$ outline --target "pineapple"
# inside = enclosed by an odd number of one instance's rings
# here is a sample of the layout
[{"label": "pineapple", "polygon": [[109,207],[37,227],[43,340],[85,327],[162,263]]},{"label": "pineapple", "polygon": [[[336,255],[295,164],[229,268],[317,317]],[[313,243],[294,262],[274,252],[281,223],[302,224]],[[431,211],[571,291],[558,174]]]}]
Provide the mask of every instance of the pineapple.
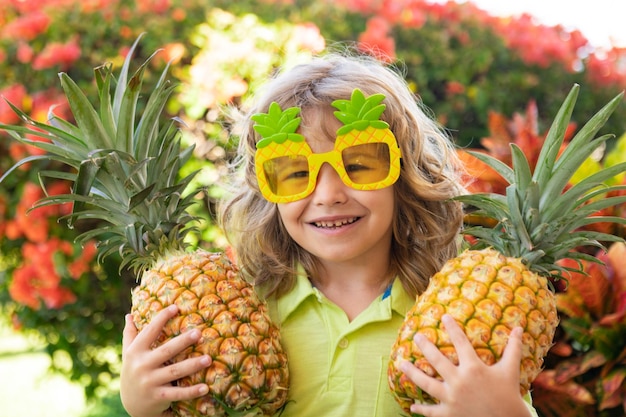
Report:
[{"label": "pineapple", "polygon": [[[180,314],[167,323],[156,345],[191,328],[200,329],[202,336],[200,341],[175,358],[175,362],[194,355],[209,354],[213,361],[208,368],[176,382],[182,386],[204,382],[210,387],[206,396],[190,401],[173,403],[172,408],[176,416],[272,415],[286,402],[289,376],[286,355],[281,346],[279,331],[270,321],[265,305],[257,296],[253,287],[240,276],[238,269],[224,253],[212,253],[201,250],[190,252],[184,239],[195,219],[186,211],[193,202],[193,195],[182,196],[194,174],[178,180],[179,169],[190,157],[192,149],[181,150],[179,131],[172,120],[167,126],[160,126],[159,117],[174,86],[165,79],[167,67],[147,100],[141,117],[135,126],[135,116],[143,78],[149,59],[129,78],[130,59],[139,38],[125,60],[113,97],[110,92],[113,78],[110,64],[97,68],[95,73],[100,95],[99,112],[93,108],[83,93],[67,74],[60,74],[61,84],[67,96],[76,125],[51,115],[49,124],[37,122],[13,106],[22,119],[38,130],[17,126],[0,125],[16,139],[47,151],[47,155],[27,158],[17,163],[5,176],[18,166],[37,159],[52,160],[72,168],[71,172],[41,171],[41,177],[66,179],[73,183],[72,193],[44,198],[36,206],[73,202],[73,212],[67,217],[70,227],[82,219],[100,219],[107,226],[81,233],[78,241],[99,240],[99,259],[114,253],[122,254],[122,267],[131,267],[142,280],[132,293],[132,317],[140,331],[158,311],[171,304],[178,305]],[[25,134],[41,137],[47,142],[29,140]]]},{"label": "pineapple", "polygon": [[400,362],[407,360],[429,375],[439,377],[434,369],[414,345],[412,339],[418,331],[436,345],[451,361],[458,363],[454,348],[441,324],[442,314],[450,314],[461,325],[480,358],[488,365],[500,360],[512,329],[520,325],[523,329],[523,351],[521,363],[520,393],[527,393],[533,380],[541,370],[544,357],[550,348],[558,321],[555,299],[551,284],[556,279],[566,279],[569,269],[559,265],[558,260],[566,258],[599,262],[597,258],[572,250],[585,245],[603,246],[599,243],[620,240],[617,236],[581,230],[582,226],[597,222],[626,223],[626,219],[614,217],[590,217],[597,211],[625,201],[626,197],[600,198],[617,187],[604,186],[603,182],[626,169],[626,161],[603,170],[570,187],[567,182],[579,165],[611,136],[607,135],[592,139],[620,102],[622,94],[614,98],[587,123],[557,158],[579,89],[576,84],[563,103],[546,138],[535,169],[532,173],[527,160],[521,150],[512,143],[513,169],[489,155],[471,153],[499,173],[508,183],[506,195],[490,194],[463,195],[456,199],[477,210],[474,214],[493,220],[497,225],[491,228],[479,225],[467,228],[464,233],[475,238],[475,243],[457,257],[448,261],[432,278],[426,290],[418,296],[414,305],[407,314],[392,348],[388,369],[388,382],[397,401],[407,412],[414,401],[431,402],[437,401],[413,384],[399,369]]}]

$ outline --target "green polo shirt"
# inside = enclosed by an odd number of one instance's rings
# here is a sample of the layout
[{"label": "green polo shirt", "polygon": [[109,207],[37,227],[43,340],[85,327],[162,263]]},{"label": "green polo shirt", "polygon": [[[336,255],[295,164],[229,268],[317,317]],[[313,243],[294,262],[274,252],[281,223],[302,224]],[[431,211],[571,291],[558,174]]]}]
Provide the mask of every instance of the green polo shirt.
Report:
[{"label": "green polo shirt", "polygon": [[[291,292],[277,300],[271,298],[268,303],[271,317],[280,326],[283,345],[289,358],[290,378],[289,400],[281,417],[396,417],[405,414],[393,397],[387,383],[387,367],[391,348],[406,313],[414,303],[414,299],[405,292],[399,280],[395,280],[391,288],[373,302],[370,306],[351,322],[347,318],[345,312],[325,297],[320,291],[313,287],[307,277],[299,276],[295,287]],[[536,415],[527,396],[529,406]]]}]

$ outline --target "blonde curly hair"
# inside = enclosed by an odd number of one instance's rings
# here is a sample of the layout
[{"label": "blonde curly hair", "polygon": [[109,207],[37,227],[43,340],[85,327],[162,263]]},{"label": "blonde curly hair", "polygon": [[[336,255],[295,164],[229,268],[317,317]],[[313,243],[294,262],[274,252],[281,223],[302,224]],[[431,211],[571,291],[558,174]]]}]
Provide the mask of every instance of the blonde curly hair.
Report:
[{"label": "blonde curly hair", "polygon": [[300,107],[304,124],[308,115],[327,113],[331,102],[338,99],[349,99],[355,87],[361,89],[366,96],[378,93],[384,93],[386,109],[380,119],[388,123],[397,140],[403,156],[400,178],[394,185],[395,213],[391,251],[391,269],[411,296],[415,296],[425,289],[431,276],[450,258],[457,255],[463,215],[461,205],[449,198],[464,192],[461,182],[460,164],[453,146],[446,133],[433,119],[411,92],[397,68],[385,65],[367,56],[342,53],[331,53],[315,58],[276,75],[266,86],[242,121],[238,157],[233,164],[232,195],[220,203],[219,221],[233,247],[245,275],[268,296],[279,296],[289,291],[294,285],[299,264],[309,276],[315,276],[317,269],[316,259],[291,239],[282,222],[275,204],[264,199],[260,193],[255,174],[254,159],[256,144],[261,138],[252,128],[251,115],[267,111],[270,103],[275,101],[283,108],[295,106]]}]

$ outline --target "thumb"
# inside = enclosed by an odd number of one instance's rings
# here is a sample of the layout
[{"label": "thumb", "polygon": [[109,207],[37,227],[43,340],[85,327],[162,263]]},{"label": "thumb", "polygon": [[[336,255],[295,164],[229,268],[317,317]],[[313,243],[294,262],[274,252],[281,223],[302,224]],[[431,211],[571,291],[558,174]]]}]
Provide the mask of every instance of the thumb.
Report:
[{"label": "thumb", "polygon": [[133,321],[131,314],[125,314],[125,325],[123,330],[122,339],[122,353],[124,354],[135,339],[138,333],[138,331]]}]

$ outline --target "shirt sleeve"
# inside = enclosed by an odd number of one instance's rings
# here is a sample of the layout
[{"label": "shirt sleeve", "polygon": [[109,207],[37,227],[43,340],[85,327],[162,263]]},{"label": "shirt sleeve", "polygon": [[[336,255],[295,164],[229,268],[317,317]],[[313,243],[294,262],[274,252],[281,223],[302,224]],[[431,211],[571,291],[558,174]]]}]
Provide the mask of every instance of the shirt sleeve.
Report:
[{"label": "shirt sleeve", "polygon": [[523,398],[528,408],[531,413],[531,416],[536,417],[538,417],[538,414],[536,410],[533,406],[532,403],[532,399],[530,393],[531,392],[529,392],[525,394]]}]

